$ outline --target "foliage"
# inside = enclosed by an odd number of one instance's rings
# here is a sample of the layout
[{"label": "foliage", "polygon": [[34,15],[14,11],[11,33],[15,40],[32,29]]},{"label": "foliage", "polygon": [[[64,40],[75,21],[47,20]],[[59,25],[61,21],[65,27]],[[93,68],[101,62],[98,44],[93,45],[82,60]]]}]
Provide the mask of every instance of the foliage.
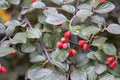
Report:
[{"label": "foliage", "polygon": [[[31,80],[120,80],[120,40],[120,13],[120,5],[119,7],[120,1],[112,1],[114,0],[102,2],[98,0],[33,0],[32,2],[29,0],[0,0],[0,10],[1,8],[0,14],[1,18],[0,29],[0,39],[1,37],[0,46],[0,56],[3,60],[8,59],[11,53],[16,51],[17,53],[16,57],[18,58],[26,55],[29,56],[30,62],[35,64],[29,68],[27,72],[26,77]],[[65,46],[61,49],[57,47],[57,41],[58,43],[63,35],[64,35],[66,31],[70,31],[71,35],[70,34],[70,39],[66,38],[68,45],[67,49],[64,48]],[[112,69],[109,64],[111,64],[105,60],[110,56],[114,56],[114,61],[118,64]],[[69,58],[69,51],[74,48],[78,52],[73,56]],[[87,48],[85,46],[81,46],[78,43],[79,40],[84,40],[86,45],[88,45]],[[5,64],[1,63],[1,65]]]}]

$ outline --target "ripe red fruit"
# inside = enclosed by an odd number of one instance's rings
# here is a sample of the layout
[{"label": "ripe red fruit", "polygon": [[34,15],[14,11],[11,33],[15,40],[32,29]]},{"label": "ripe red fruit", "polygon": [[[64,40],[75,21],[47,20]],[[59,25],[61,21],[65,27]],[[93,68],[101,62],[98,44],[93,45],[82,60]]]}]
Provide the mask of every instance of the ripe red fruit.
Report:
[{"label": "ripe red fruit", "polygon": [[88,44],[84,44],[83,46],[83,50],[87,51],[89,48]]},{"label": "ripe red fruit", "polygon": [[31,0],[32,3],[37,1],[35,0]]},{"label": "ripe red fruit", "polygon": [[63,43],[62,47],[63,49],[67,49],[68,47],[68,43]]},{"label": "ripe red fruit", "polygon": [[85,41],[83,40],[79,40],[78,43],[79,46],[83,46]]},{"label": "ripe red fruit", "polygon": [[69,51],[69,55],[67,56],[72,57],[77,54],[77,51],[74,49],[72,49]]},{"label": "ripe red fruit", "polygon": [[113,61],[114,63],[114,57],[111,56],[107,58],[106,61],[111,64]]},{"label": "ripe red fruit", "polygon": [[57,26],[62,26],[62,24],[58,24]]},{"label": "ripe red fruit", "polygon": [[71,37],[71,33],[72,32],[68,31],[64,33],[64,37],[66,38],[70,38]]},{"label": "ripe red fruit", "polygon": [[0,68],[0,72],[4,73],[7,72],[7,68],[5,66],[1,66]]},{"label": "ripe red fruit", "polygon": [[111,68],[115,68],[117,64],[115,61],[109,64],[110,69]]},{"label": "ripe red fruit", "polygon": [[17,53],[18,52],[11,52],[11,53],[14,57]]},{"label": "ripe red fruit", "polygon": [[62,48],[63,47],[63,43],[60,41],[61,42],[57,42],[57,46],[58,48]]},{"label": "ripe red fruit", "polygon": [[61,42],[64,43],[66,43],[67,42],[66,38],[62,37],[64,38],[61,38]]},{"label": "ripe red fruit", "polygon": [[106,0],[99,0],[100,3],[106,2]]}]

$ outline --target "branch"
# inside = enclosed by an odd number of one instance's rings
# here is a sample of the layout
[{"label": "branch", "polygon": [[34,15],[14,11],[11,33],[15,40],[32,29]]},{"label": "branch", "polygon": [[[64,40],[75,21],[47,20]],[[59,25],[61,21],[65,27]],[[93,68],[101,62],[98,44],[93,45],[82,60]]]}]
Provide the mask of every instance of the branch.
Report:
[{"label": "branch", "polygon": [[5,36],[0,42],[1,43],[7,39],[7,36]]},{"label": "branch", "polygon": [[40,38],[39,42],[47,58],[50,63],[50,57],[45,47],[44,48],[44,43],[42,39]]},{"label": "branch", "polygon": [[26,15],[25,18],[25,19],[31,30],[32,26],[29,21]]}]

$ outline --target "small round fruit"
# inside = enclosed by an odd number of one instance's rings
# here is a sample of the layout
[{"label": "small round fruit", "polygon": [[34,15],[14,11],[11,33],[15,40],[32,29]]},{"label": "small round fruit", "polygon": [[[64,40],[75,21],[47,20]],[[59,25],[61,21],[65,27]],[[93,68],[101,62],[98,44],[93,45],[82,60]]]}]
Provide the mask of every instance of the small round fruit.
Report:
[{"label": "small round fruit", "polygon": [[117,64],[115,61],[109,64],[110,69],[111,68],[115,68]]},{"label": "small round fruit", "polygon": [[37,1],[35,0],[31,0],[32,3]]},{"label": "small round fruit", "polygon": [[79,40],[78,43],[79,46],[83,46],[85,42],[84,40]]},{"label": "small round fruit", "polygon": [[68,43],[63,43],[62,47],[63,49],[67,49],[68,47]]},{"label": "small round fruit", "polygon": [[110,56],[111,57],[107,57],[106,61],[109,63],[110,63],[114,62],[114,57]]},{"label": "small round fruit", "polygon": [[62,26],[62,24],[58,24],[57,26]]},{"label": "small round fruit", "polygon": [[11,52],[11,53],[14,57],[17,53],[18,52]]},{"label": "small round fruit", "polygon": [[87,51],[89,48],[88,44],[84,44],[83,46],[83,50]]},{"label": "small round fruit", "polygon": [[63,43],[60,41],[61,42],[57,42],[57,46],[58,48],[62,48],[63,47]]},{"label": "small round fruit", "polygon": [[69,52],[69,53],[68,57],[72,57],[77,54],[77,51],[75,49],[71,49]]},{"label": "small round fruit", "polygon": [[70,38],[71,37],[71,33],[72,32],[68,31],[64,33],[64,37],[66,38]]},{"label": "small round fruit", "polygon": [[4,73],[7,72],[7,68],[5,66],[1,66],[0,68],[0,72]]},{"label": "small round fruit", "polygon": [[100,3],[106,2],[106,0],[99,0]]},{"label": "small round fruit", "polygon": [[61,42],[64,43],[66,43],[67,42],[66,38],[62,37],[64,38],[61,38]]}]

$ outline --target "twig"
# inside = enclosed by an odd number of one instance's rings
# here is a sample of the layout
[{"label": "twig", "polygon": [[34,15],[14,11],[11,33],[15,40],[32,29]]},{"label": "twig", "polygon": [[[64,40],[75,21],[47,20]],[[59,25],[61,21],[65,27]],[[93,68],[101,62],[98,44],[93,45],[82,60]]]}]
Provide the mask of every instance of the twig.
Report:
[{"label": "twig", "polygon": [[25,18],[25,19],[31,30],[32,26],[29,21],[26,15]]},{"label": "twig", "polygon": [[50,60],[51,60],[49,55],[45,47],[44,46],[43,40],[40,38],[39,42],[46,56],[48,61],[50,62]]},{"label": "twig", "polygon": [[0,42],[1,43],[7,39],[7,36],[5,36]]},{"label": "twig", "polygon": [[80,46],[78,44],[70,40],[69,41],[69,42],[75,45]]}]

